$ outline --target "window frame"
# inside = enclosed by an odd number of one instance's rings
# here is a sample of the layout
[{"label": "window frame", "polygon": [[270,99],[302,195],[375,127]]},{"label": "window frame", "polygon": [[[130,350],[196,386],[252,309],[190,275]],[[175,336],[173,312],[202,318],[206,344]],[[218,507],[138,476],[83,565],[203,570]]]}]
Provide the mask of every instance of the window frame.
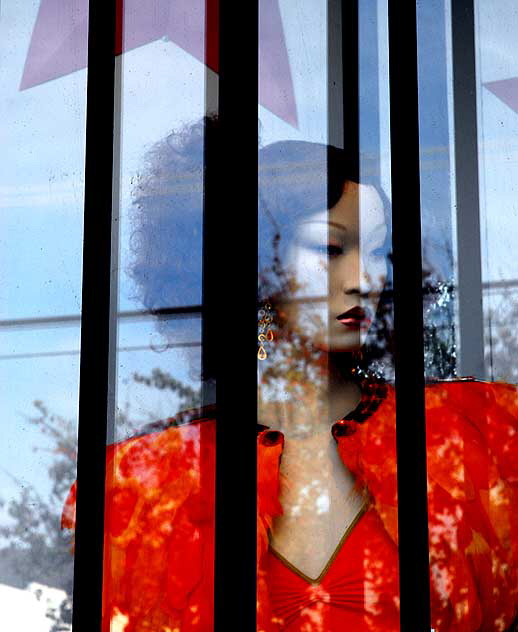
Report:
[{"label": "window frame", "polygon": [[[248,199],[247,214],[257,208],[258,0],[240,5],[239,13],[229,0],[219,0],[219,137],[207,138],[204,191],[203,358],[208,401],[215,383],[218,403],[216,497],[215,631],[226,630],[231,620],[239,630],[255,629],[256,589],[256,372],[257,254],[249,245],[257,242],[257,222],[248,217],[248,224],[256,228],[238,245],[221,218],[222,209],[238,218],[241,199]],[[101,630],[104,522],[105,450],[113,403],[111,351],[115,341],[114,321],[113,262],[118,259],[114,205],[114,174],[120,130],[120,78],[117,82],[114,52],[117,11],[122,11],[122,1],[89,0],[88,64],[81,348],[77,475],[78,485],[75,552],[73,632]],[[401,630],[430,631],[430,606],[424,389],[420,185],[417,53],[417,3],[388,0],[391,169],[393,225],[396,397]],[[476,131],[475,58],[473,0],[452,3],[452,20],[457,182],[457,201],[459,205],[459,244],[469,244],[471,257],[478,219],[478,169],[476,151],[467,165]],[[359,149],[358,0],[328,0],[328,15],[342,14],[342,86],[346,85],[343,59],[354,59],[356,75],[348,69],[347,82],[352,81],[354,100],[329,86],[328,95],[334,99],[332,112],[343,111],[343,135]],[[240,291],[241,316],[229,324],[222,282],[238,256],[241,277],[247,278]],[[464,285],[477,292],[481,283],[461,279],[461,317]],[[222,335],[232,327],[233,335],[221,350]],[[214,91],[207,74],[206,93]],[[235,371],[235,353],[239,353],[239,371]],[[329,60],[336,59],[336,49],[329,50]],[[216,4],[207,1],[208,10],[213,11]]]}]

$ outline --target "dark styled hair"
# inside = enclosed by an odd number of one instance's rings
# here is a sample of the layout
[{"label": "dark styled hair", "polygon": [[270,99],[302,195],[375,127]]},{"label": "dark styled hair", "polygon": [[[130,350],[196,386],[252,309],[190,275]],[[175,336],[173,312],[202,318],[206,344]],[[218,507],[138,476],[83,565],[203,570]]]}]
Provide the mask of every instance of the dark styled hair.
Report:
[{"label": "dark styled hair", "polygon": [[[204,135],[218,133],[218,120],[212,116],[172,133],[153,146],[146,156],[144,165],[133,194],[131,255],[132,259],[128,272],[135,284],[136,298],[150,311],[172,306],[201,303],[204,152]],[[278,284],[288,249],[300,221],[309,215],[335,205],[342,194],[345,181],[359,182],[358,168],[346,151],[327,145],[301,141],[282,141],[260,148],[259,155],[259,258],[260,282],[259,295],[264,298],[279,290]],[[389,252],[389,236],[386,243],[387,257]]]}]

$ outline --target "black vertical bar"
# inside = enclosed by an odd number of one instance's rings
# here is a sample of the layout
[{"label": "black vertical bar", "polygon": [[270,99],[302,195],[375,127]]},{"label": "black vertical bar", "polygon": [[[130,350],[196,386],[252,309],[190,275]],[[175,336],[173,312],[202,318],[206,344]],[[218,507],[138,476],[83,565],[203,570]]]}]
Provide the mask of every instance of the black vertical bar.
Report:
[{"label": "black vertical bar", "polygon": [[475,25],[473,0],[456,0],[451,3],[454,118],[455,140],[455,162],[457,229],[458,291],[460,342],[459,374],[485,379],[481,251],[477,117]]},{"label": "black vertical bar", "polygon": [[75,545],[73,632],[95,632],[101,630],[105,476],[105,463],[108,402],[112,203],[114,86],[115,0],[89,0],[88,66],[86,134],[82,309],[77,476],[77,521]]},{"label": "black vertical bar", "polygon": [[430,632],[430,603],[427,496],[426,447],[424,389],[423,324],[419,148],[417,45],[416,1],[388,0],[389,42],[390,118],[394,288],[396,420],[398,483],[398,515],[401,627],[402,632]]},{"label": "black vertical bar", "polygon": [[343,32],[342,5],[344,4],[342,0],[328,0],[327,7],[327,127],[327,137],[329,146],[344,147],[344,114],[343,63],[347,64],[343,51]]},{"label": "black vertical bar", "polygon": [[352,168],[354,173],[359,175],[360,153],[359,70],[359,25],[358,0],[341,0],[342,10],[342,48],[343,52],[342,67],[342,80],[344,123],[344,146],[350,155],[353,162]]},{"label": "black vertical bar", "polygon": [[327,39],[328,51],[327,57],[328,89],[328,144],[340,147],[344,147],[354,163],[353,167],[356,174],[359,170],[359,136],[359,69],[358,0],[328,0],[327,25],[328,35]]},{"label": "black vertical bar", "polygon": [[[204,361],[204,381],[215,379],[217,414],[216,447],[215,618],[215,632],[226,632],[230,629],[251,632],[256,630],[256,462],[257,394],[257,274],[258,126],[258,1],[252,0],[238,5],[230,0],[219,0],[219,48],[218,123],[206,125],[205,152],[204,257],[203,273]],[[208,13],[207,26],[213,24]]]},{"label": "black vertical bar", "polygon": [[[328,153],[334,147],[343,147],[351,162],[350,166],[353,176],[359,183],[359,97],[358,0],[328,0],[327,9],[327,111]],[[327,208],[337,201],[332,199],[332,188],[328,185],[327,192]],[[329,167],[332,162],[328,160],[328,183],[333,179]],[[328,277],[328,286],[331,281]]]}]

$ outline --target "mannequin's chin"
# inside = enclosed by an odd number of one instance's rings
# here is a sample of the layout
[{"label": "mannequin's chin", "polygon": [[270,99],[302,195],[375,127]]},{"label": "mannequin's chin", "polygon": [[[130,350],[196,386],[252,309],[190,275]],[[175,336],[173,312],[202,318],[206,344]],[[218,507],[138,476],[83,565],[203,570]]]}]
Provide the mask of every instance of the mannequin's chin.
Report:
[{"label": "mannequin's chin", "polygon": [[353,341],[333,340],[333,339],[324,341],[316,339],[318,340],[313,340],[313,346],[319,351],[327,353],[351,353],[359,351],[363,348],[362,347],[360,339]]}]

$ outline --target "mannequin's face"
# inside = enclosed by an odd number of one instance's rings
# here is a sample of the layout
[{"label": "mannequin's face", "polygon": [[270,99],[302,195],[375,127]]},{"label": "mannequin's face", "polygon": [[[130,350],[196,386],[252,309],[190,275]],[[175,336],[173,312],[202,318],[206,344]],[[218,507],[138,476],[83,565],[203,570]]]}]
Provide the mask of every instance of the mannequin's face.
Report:
[{"label": "mannequin's face", "polygon": [[347,182],[341,197],[333,208],[309,217],[298,225],[297,235],[289,251],[288,266],[294,277],[296,290],[293,295],[282,304],[287,320],[288,327],[311,339],[316,346],[329,351],[354,351],[360,348],[374,316],[381,291],[385,281],[387,272],[384,248],[387,231],[382,200],[374,187]]}]

